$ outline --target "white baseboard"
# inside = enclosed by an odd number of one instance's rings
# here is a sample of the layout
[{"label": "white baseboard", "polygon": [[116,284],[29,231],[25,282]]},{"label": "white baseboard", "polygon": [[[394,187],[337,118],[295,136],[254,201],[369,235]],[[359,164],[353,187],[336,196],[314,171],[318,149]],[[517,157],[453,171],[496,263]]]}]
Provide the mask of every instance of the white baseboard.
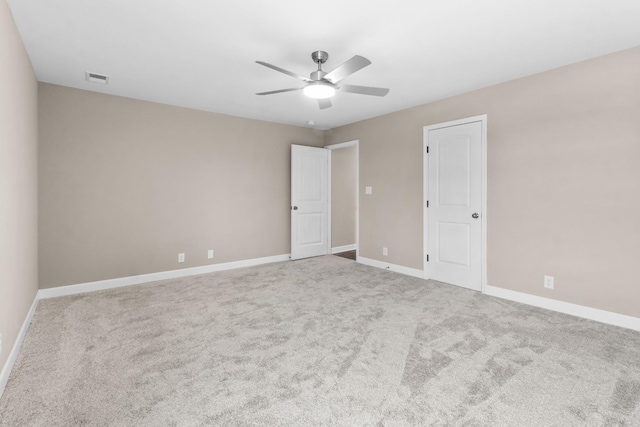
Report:
[{"label": "white baseboard", "polygon": [[245,260],[183,269],[118,278],[73,285],[64,286],[39,290],[36,298],[40,299],[64,296],[88,292],[103,290],[139,284],[155,281],[189,276],[252,266],[290,260],[289,254],[282,255]]},{"label": "white baseboard", "polygon": [[[289,260],[289,254],[274,256],[177,270],[120,278],[39,290],[25,319],[7,360],[0,374],[0,396],[2,396],[30,323],[35,312],[39,299],[56,297],[138,284],[154,281],[188,276]],[[487,285],[483,287],[483,293],[487,295],[518,302],[533,306],[563,313],[633,330],[640,331],[640,318],[625,315],[592,308]],[[362,264],[395,272],[423,279],[423,270],[402,266],[363,257],[357,257],[357,262]]]},{"label": "white baseboard", "polygon": [[630,329],[640,331],[640,318],[602,310],[547,298],[487,285],[483,289],[484,294],[525,304],[587,319],[603,323]]},{"label": "white baseboard", "polygon": [[394,264],[384,262],[376,260],[358,256],[356,261],[362,264],[387,270],[423,279],[424,275],[423,270],[416,269]]},{"label": "white baseboard", "polygon": [[7,384],[9,377],[18,355],[37,306],[38,302],[38,296],[36,295],[13,345],[12,349],[0,373],[0,397],[1,397]]},{"label": "white baseboard", "polygon": [[[640,318],[593,308],[533,295],[492,286],[484,285],[482,292],[487,295],[517,302],[562,313],[632,330],[640,331]],[[376,260],[363,257],[357,257],[357,262],[370,266],[388,270],[419,278],[423,278],[423,271],[403,266],[386,263]]]},{"label": "white baseboard", "polygon": [[331,252],[332,254],[344,252],[349,251],[356,250],[356,244],[351,244],[353,245],[348,245],[336,247],[331,248]]},{"label": "white baseboard", "polygon": [[0,397],[2,395],[30,324],[36,309],[39,300],[44,299],[127,286],[162,280],[189,276],[272,263],[290,260],[290,254],[281,255],[245,260],[184,269],[112,279],[39,290],[25,319],[7,360],[0,374]]}]

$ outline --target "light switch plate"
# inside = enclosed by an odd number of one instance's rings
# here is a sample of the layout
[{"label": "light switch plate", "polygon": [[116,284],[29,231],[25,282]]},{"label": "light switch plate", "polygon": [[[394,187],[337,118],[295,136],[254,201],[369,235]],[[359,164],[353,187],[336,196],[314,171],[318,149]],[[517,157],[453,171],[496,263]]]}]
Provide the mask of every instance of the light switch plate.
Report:
[{"label": "light switch plate", "polygon": [[365,189],[365,194],[367,195],[371,195],[372,193],[372,186],[366,186]]}]

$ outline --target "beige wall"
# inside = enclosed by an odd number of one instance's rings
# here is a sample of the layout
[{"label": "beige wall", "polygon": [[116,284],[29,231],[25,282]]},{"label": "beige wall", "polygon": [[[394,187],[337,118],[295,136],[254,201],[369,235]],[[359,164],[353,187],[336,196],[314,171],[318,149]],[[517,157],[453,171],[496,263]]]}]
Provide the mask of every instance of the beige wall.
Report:
[{"label": "beige wall", "polygon": [[[324,133],[319,131],[180,108],[41,83],[39,92],[40,156],[40,287],[44,288],[242,260],[290,253],[290,144],[323,146]],[[186,253],[186,263],[178,264],[178,252]],[[207,260],[207,249],[215,249],[215,259]]]},{"label": "beige wall", "polygon": [[[640,207],[640,169],[635,165],[640,157],[640,47],[328,131],[322,132],[178,108],[49,85],[40,84],[40,204],[40,272],[42,288],[208,264],[206,249],[216,249],[216,263],[287,253],[289,249],[289,144],[321,145],[360,140],[360,255],[381,260],[381,247],[389,247],[387,262],[422,269],[422,127],[428,125],[488,113],[488,280],[491,285],[640,317],[640,294],[633,265],[640,254],[636,241],[640,233],[640,223],[633,216]],[[556,290],[542,288],[542,275],[556,277]],[[185,265],[176,262],[178,251],[188,254]],[[366,184],[375,188],[372,197],[362,194]]]},{"label": "beige wall", "polygon": [[344,246],[356,244],[356,160],[357,149],[354,145],[349,147],[331,150],[331,243],[333,248]]},{"label": "beige wall", "polygon": [[37,89],[36,79],[6,2],[0,0],[0,333],[2,337],[2,352],[0,356],[0,369],[5,366],[6,361],[38,289],[37,276]]},{"label": "beige wall", "polygon": [[[326,144],[358,139],[360,143],[360,252],[362,256],[380,260],[382,245],[389,248],[388,262],[422,270],[422,154],[423,126],[488,113],[488,281],[490,285],[634,316],[640,316],[640,290],[637,267],[640,256],[640,166],[640,47],[614,54],[335,129],[327,133]],[[543,275],[555,275],[555,291],[543,289]],[[364,197],[365,185],[374,186],[373,195]]]}]

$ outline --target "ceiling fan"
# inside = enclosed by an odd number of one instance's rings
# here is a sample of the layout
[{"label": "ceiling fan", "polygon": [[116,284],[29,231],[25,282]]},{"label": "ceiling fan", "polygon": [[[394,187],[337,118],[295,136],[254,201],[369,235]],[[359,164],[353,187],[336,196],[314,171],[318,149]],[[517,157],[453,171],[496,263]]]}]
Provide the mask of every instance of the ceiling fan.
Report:
[{"label": "ceiling fan", "polygon": [[339,66],[332,71],[326,72],[322,70],[322,66],[327,60],[329,56],[327,52],[321,51],[314,51],[311,56],[313,61],[318,65],[318,69],[310,74],[309,78],[262,61],[255,61],[259,64],[301,80],[307,83],[305,86],[258,93],[255,95],[267,95],[293,91],[302,90],[306,96],[317,99],[320,109],[328,108],[332,106],[330,99],[335,93],[338,90],[345,92],[383,97],[388,93],[390,89],[384,88],[339,84],[343,79],[365,67],[371,64],[369,60],[361,56],[356,55]]}]

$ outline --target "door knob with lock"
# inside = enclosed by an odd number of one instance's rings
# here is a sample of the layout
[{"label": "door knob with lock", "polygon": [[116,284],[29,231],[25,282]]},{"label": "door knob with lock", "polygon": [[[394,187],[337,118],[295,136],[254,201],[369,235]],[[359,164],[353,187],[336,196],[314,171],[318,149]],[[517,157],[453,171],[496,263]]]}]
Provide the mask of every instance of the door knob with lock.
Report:
[{"label": "door knob with lock", "polygon": [[479,218],[479,214],[477,213],[473,213],[472,216],[472,218],[476,219]]},{"label": "door knob with lock", "polygon": [[298,207],[297,206],[293,206],[292,209],[293,210],[298,210]]}]

